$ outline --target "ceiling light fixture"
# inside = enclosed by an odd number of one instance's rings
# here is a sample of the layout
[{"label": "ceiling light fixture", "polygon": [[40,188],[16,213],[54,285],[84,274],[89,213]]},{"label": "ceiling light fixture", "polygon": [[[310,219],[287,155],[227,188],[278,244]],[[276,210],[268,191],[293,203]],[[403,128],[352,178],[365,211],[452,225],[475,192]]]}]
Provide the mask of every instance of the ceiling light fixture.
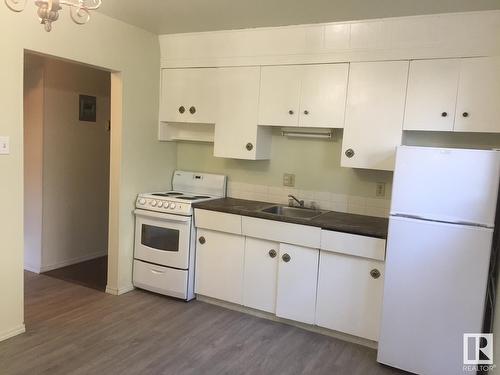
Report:
[{"label": "ceiling light fixture", "polygon": [[[43,24],[46,31],[50,32],[52,28],[52,22],[56,21],[59,16],[58,12],[62,9],[61,4],[70,7],[70,14],[73,21],[77,24],[86,24],[90,19],[90,11],[98,9],[103,1],[101,0],[35,0],[34,3],[38,8],[37,12],[39,17],[40,23]],[[9,9],[15,12],[20,12],[24,10],[27,0],[5,0],[5,3]]]}]

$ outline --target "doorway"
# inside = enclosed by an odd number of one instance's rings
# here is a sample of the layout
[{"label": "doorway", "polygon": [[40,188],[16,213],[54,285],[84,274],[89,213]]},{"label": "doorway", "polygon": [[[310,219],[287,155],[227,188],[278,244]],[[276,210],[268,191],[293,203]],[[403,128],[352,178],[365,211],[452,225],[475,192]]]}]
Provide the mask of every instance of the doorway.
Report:
[{"label": "doorway", "polygon": [[105,291],[107,279],[107,263],[109,220],[110,163],[111,72],[43,55],[26,52],[24,78],[24,176],[25,180],[24,203],[25,270],[46,275],[100,290]]}]

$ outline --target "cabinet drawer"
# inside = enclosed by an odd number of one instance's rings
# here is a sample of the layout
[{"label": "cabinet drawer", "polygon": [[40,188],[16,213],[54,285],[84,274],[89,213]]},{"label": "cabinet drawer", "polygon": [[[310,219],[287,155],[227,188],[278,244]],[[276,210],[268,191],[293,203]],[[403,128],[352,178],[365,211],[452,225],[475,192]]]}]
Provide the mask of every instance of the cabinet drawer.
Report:
[{"label": "cabinet drawer", "polygon": [[186,270],[180,270],[151,264],[136,260],[134,260],[133,273],[133,283],[136,287],[152,291],[158,293],[172,296],[183,299],[187,299],[188,271]]},{"label": "cabinet drawer", "polygon": [[198,228],[208,229],[223,232],[235,234],[242,234],[242,217],[239,215],[224,213],[213,211],[199,209],[195,209],[195,226]]},{"label": "cabinet drawer", "polygon": [[319,248],[320,245],[321,229],[316,227],[302,225],[248,217],[244,216],[242,219],[242,233],[246,236],[302,246],[313,248]]},{"label": "cabinet drawer", "polygon": [[386,240],[382,239],[358,235],[325,230],[321,230],[321,250],[329,251],[368,258],[383,261],[385,258],[385,254]]}]

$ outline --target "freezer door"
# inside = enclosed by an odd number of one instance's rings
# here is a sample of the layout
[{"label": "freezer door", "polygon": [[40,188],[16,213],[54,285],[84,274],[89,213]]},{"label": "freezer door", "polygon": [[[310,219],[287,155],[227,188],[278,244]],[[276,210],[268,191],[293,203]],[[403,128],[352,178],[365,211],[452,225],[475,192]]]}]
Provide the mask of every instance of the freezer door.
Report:
[{"label": "freezer door", "polygon": [[403,218],[390,218],[386,265],[381,328],[378,350],[378,362],[419,374],[433,375],[452,374],[461,374],[463,366],[463,333],[481,333],[489,264],[493,233],[491,229],[432,222]]},{"label": "freezer door", "polygon": [[391,208],[391,215],[399,214],[449,222],[460,222],[473,223],[493,227],[500,175],[500,152],[494,151],[431,148],[402,146],[398,148]]}]

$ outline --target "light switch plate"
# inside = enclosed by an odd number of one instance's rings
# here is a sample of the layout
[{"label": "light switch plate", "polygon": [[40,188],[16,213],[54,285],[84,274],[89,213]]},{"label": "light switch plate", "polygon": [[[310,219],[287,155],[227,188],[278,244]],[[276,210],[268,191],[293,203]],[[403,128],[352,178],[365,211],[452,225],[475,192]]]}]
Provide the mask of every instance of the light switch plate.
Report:
[{"label": "light switch plate", "polygon": [[0,155],[6,155],[10,154],[10,137],[8,137],[2,136],[4,137],[0,137]]}]

